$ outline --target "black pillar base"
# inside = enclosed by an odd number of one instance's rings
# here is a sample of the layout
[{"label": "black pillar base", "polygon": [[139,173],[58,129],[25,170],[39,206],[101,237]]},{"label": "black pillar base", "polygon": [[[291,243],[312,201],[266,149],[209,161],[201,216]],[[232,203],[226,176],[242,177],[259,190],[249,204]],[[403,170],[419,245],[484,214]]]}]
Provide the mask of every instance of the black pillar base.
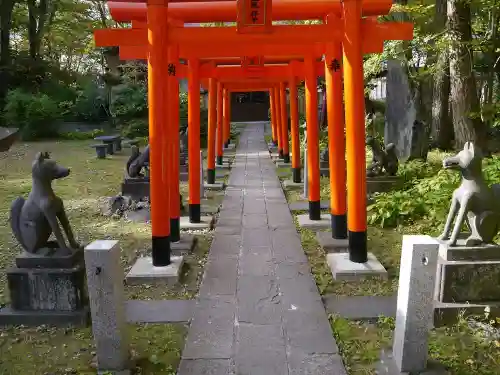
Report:
[{"label": "black pillar base", "polygon": [[310,220],[321,220],[321,206],[320,201],[309,201],[309,216]]},{"label": "black pillar base", "polygon": [[348,232],[349,252],[349,260],[356,263],[363,263],[367,262],[367,235],[366,231],[361,232],[357,232],[350,231]]},{"label": "black pillar base", "polygon": [[283,156],[283,151],[281,148],[278,152],[279,158],[281,158],[282,160]]},{"label": "black pillar base", "polygon": [[153,236],[152,239],[152,262],[155,267],[167,266],[171,263],[170,256],[171,252],[170,243],[170,236],[157,237]]},{"label": "black pillar base", "polygon": [[217,156],[216,160],[216,164],[219,165],[223,165],[223,156]]},{"label": "black pillar base", "polygon": [[336,239],[347,239],[347,219],[346,214],[341,215],[337,215],[331,214],[331,223],[332,237]]},{"label": "black pillar base", "polygon": [[288,154],[283,154],[283,159],[285,163],[290,163],[290,155]]},{"label": "black pillar base", "polygon": [[278,141],[276,140],[271,141],[273,142],[274,146],[278,146]]},{"label": "black pillar base", "polygon": [[207,169],[207,183],[210,184],[215,184],[215,169]]},{"label": "black pillar base", "polygon": [[226,141],[224,145],[224,148],[228,148],[229,144],[229,141]]},{"label": "black pillar base", "polygon": [[302,182],[301,173],[301,169],[300,167],[298,168],[292,168],[292,178],[294,183],[300,183]]},{"label": "black pillar base", "polygon": [[171,230],[170,237],[170,241],[172,242],[176,242],[180,241],[180,219],[178,218],[170,218],[170,228],[171,226],[170,232]]},{"label": "black pillar base", "polygon": [[190,223],[200,223],[201,221],[201,205],[199,204],[189,204],[189,219]]}]

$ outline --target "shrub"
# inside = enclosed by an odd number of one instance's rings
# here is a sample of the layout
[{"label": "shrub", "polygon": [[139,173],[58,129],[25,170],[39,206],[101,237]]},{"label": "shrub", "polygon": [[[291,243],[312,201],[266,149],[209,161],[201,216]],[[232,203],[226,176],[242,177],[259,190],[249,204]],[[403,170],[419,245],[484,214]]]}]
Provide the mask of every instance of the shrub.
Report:
[{"label": "shrub", "polygon": [[75,102],[73,109],[76,120],[85,121],[100,121],[105,119],[108,117],[105,110],[106,100],[104,90],[98,87],[95,82],[88,83],[78,91],[78,95]]},{"label": "shrub", "polygon": [[20,89],[10,90],[7,96],[4,112],[4,118],[7,125],[19,128],[20,132],[21,138],[25,140],[32,140],[54,136],[57,134],[57,126],[56,122],[59,118],[59,109],[57,103],[48,96],[40,93],[33,94]]},{"label": "shrub", "polygon": [[86,132],[75,132],[61,133],[59,134],[59,138],[67,140],[86,140],[93,139],[98,136],[104,135],[105,131],[101,129],[97,129],[92,131]]},{"label": "shrub", "polygon": [[147,88],[145,84],[135,84],[129,83],[124,85],[119,89],[115,90],[113,94],[112,113],[114,116],[123,120],[129,120],[135,118],[147,116],[148,105],[147,100]]},{"label": "shrub", "polygon": [[[414,174],[412,179],[408,181],[404,190],[375,194],[375,202],[368,207],[368,220],[370,224],[377,224],[383,227],[392,227],[412,223],[423,219],[429,228],[436,228],[443,224],[448,212],[451,198],[454,190],[459,186],[461,177],[459,171],[440,170],[436,173],[436,166],[427,165]],[[483,163],[483,173],[488,184],[500,182],[500,157],[495,156],[490,159],[485,159]],[[402,165],[403,173],[407,178],[411,178],[411,163],[409,167]],[[413,162],[415,172],[419,164]],[[434,171],[434,175],[428,176]]]},{"label": "shrub", "polygon": [[122,130],[122,135],[127,138],[131,139],[143,137],[147,137],[149,133],[148,120],[146,119],[134,119],[129,121],[128,121]]}]

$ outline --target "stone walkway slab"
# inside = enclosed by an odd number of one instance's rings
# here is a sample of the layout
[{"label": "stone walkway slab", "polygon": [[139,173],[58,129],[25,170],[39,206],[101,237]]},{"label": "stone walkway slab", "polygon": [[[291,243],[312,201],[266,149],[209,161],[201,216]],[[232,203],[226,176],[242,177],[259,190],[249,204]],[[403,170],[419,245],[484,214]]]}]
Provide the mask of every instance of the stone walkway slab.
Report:
[{"label": "stone walkway slab", "polygon": [[207,261],[189,332],[178,371],[178,375],[201,375],[205,374],[236,375],[301,375],[346,374],[323,304],[313,277],[291,214],[264,139],[264,123],[253,123],[247,125],[242,131]]}]

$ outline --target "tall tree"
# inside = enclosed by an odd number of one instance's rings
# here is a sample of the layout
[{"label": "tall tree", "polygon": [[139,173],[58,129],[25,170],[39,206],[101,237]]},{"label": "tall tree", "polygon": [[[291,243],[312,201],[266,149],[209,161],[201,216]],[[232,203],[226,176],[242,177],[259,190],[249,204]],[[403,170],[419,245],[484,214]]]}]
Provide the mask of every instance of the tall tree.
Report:
[{"label": "tall tree", "polygon": [[11,64],[11,56],[10,35],[12,24],[12,17],[15,0],[0,0],[0,83],[0,112],[4,107],[4,103],[7,92],[10,72],[9,71]]},{"label": "tall tree", "polygon": [[[436,48],[431,58],[435,64],[433,76],[432,105],[431,128],[431,135],[436,147],[443,149],[450,149],[453,136],[453,124],[449,115],[450,78],[449,55],[446,47],[444,48]],[[447,0],[436,0],[434,19],[434,32],[443,37],[446,26],[447,14]],[[433,44],[437,47],[437,42]]]},{"label": "tall tree", "polygon": [[35,60],[40,57],[40,50],[41,52],[43,38],[50,20],[53,19],[57,4],[56,0],[27,0],[28,8],[28,28],[29,50],[30,57]]},{"label": "tall tree", "polygon": [[472,38],[470,1],[466,0],[448,0],[447,18],[450,43],[449,55],[450,69],[451,105],[453,118],[453,122],[455,134],[456,148],[462,147],[465,142],[472,141],[487,152],[486,126],[482,121],[480,115],[480,106],[477,89],[476,80],[473,70],[473,55],[471,46]]}]

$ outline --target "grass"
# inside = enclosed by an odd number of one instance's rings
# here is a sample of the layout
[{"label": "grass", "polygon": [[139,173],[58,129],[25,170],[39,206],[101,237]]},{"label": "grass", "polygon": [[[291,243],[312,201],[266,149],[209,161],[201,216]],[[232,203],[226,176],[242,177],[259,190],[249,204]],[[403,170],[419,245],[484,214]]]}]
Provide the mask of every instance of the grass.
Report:
[{"label": "grass", "polygon": [[[376,256],[388,271],[388,280],[366,280],[358,282],[335,282],[326,261],[326,254],[317,242],[314,231],[298,228],[304,250],[308,258],[314,278],[321,294],[334,294],[348,296],[373,295],[371,296],[393,295],[397,293],[402,238],[403,234],[423,234],[438,235],[440,228],[431,228],[427,222],[416,222],[409,226],[387,229],[368,225],[368,247]],[[447,366],[451,374],[458,375],[480,374],[485,375],[497,374],[500,367],[500,342],[485,338],[481,330],[473,330],[463,319],[457,325],[430,330],[429,352],[431,357]],[[392,318],[380,317],[376,323],[350,321],[337,316],[331,316],[330,320],[334,334],[349,375],[375,375],[375,364],[379,358],[382,348],[391,348],[394,323]],[[435,173],[446,154],[431,152],[427,162],[419,173],[419,177]],[[285,191],[289,202],[303,201],[301,189]],[[321,178],[321,200],[329,200],[329,178]],[[291,170],[277,169],[278,176],[283,180],[289,178]],[[401,167],[401,176],[405,178],[406,169],[404,163]],[[487,319],[486,324],[492,324]]]},{"label": "grass", "polygon": [[[31,188],[31,164],[37,152],[48,151],[57,162],[71,169],[71,174],[67,178],[54,182],[54,190],[64,201],[67,213],[78,242],[85,244],[97,239],[113,238],[120,241],[122,252],[122,262],[125,272],[130,268],[137,257],[147,253],[150,245],[151,229],[149,225],[104,217],[100,214],[99,198],[116,195],[120,190],[125,164],[129,154],[127,149],[102,161],[95,158],[95,151],[88,146],[94,141],[61,141],[53,142],[18,143],[8,152],[0,154],[0,224],[0,267],[5,270],[13,265],[15,257],[21,250],[12,236],[8,220],[11,201],[18,196],[26,197]],[[51,328],[41,326],[36,328],[7,328],[0,335],[0,347],[2,351],[0,358],[0,374],[24,373],[29,374],[88,374],[95,373],[91,365],[94,349],[90,328],[77,329]],[[187,328],[181,324],[165,324],[161,325],[130,325],[131,345],[141,374],[175,374]],[[187,256],[179,284],[172,288],[148,286],[125,287],[127,299],[178,299],[193,298],[196,293],[211,240],[211,235],[198,236],[200,245],[196,252]],[[0,274],[0,306],[9,302],[5,273]],[[187,199],[187,183],[181,183],[180,191]],[[209,196],[216,198],[211,191]]]}]

